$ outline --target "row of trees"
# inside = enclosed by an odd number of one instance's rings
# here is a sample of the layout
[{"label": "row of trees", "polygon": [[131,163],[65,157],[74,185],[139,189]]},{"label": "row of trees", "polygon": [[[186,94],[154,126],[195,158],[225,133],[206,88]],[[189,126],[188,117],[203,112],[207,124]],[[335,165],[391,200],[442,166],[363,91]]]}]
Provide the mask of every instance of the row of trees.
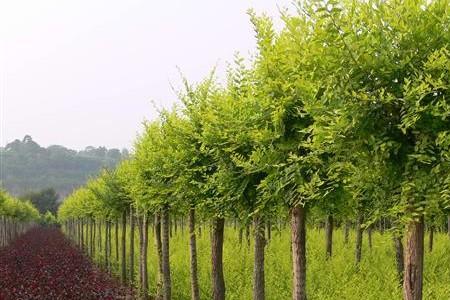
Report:
[{"label": "row of trees", "polygon": [[[145,124],[145,131],[136,141],[134,153],[115,170],[104,172],[67,198],[59,210],[59,218],[65,222],[66,231],[83,245],[86,223],[95,232],[96,224],[105,224],[107,236],[111,237],[111,227],[121,226],[125,240],[128,222],[131,228],[130,245],[134,245],[134,226],[137,221],[140,244],[140,287],[147,298],[146,258],[148,221],[153,218],[159,262],[161,294],[163,299],[171,299],[169,248],[169,216],[187,216],[189,221],[192,299],[199,299],[196,253],[196,216],[211,222],[212,299],[223,300],[225,296],[222,256],[225,219],[234,219],[245,225],[252,223],[254,235],[254,299],[265,299],[264,281],[265,223],[275,216],[290,216],[293,263],[293,300],[306,300],[306,220],[313,210],[327,219],[327,254],[332,255],[332,233],[335,220],[357,223],[355,255],[356,263],[361,259],[362,229],[382,220],[388,220],[393,229],[403,283],[404,299],[422,299],[424,231],[425,221],[432,228],[442,227],[450,211],[450,36],[450,4],[448,0],[426,1],[310,1],[299,3],[295,15],[283,14],[284,28],[276,33],[270,19],[250,13],[256,32],[258,51],[249,64],[239,57],[230,69],[224,86],[217,84],[213,75],[195,86],[184,80],[184,88],[178,95],[182,105],[169,111],[163,111],[159,119]],[[122,279],[127,279],[125,242],[122,246]],[[110,238],[105,238],[105,260],[111,255]],[[131,259],[130,266],[132,276],[134,263]]]},{"label": "row of trees", "polygon": [[0,189],[0,247],[4,247],[17,237],[39,221],[40,221],[40,215],[38,210],[29,202],[25,202],[14,198],[4,191]]}]

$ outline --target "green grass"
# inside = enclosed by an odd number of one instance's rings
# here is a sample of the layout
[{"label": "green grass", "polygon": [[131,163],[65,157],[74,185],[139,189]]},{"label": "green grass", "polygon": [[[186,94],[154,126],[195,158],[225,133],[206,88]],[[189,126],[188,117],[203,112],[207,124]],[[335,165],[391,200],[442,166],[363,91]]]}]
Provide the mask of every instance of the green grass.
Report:
[{"label": "green grass", "polygon": [[[332,260],[326,260],[324,231],[310,228],[308,232],[307,243],[307,288],[309,299],[374,299],[401,299],[401,288],[398,283],[395,265],[395,256],[392,239],[389,233],[382,234],[373,232],[373,249],[368,249],[367,235],[364,235],[363,258],[359,268],[354,267],[354,232],[350,237],[350,243],[344,246],[342,229],[334,231],[333,254]],[[227,227],[225,232],[224,269],[227,293],[227,299],[252,299],[253,246],[239,245],[238,232],[231,227]],[[292,279],[289,230],[274,233],[266,249],[266,297],[270,300],[291,299],[291,283]],[[450,240],[445,234],[435,234],[435,248],[431,254],[426,250],[425,261],[424,288],[424,299],[450,299]],[[190,299],[190,287],[188,234],[179,230],[171,239],[170,252],[173,298],[179,300]],[[202,299],[211,299],[211,278],[209,232],[204,230],[202,236],[198,237],[199,280]],[[155,294],[157,273],[157,260],[153,233],[149,230],[149,256],[148,263],[150,290]],[[138,236],[136,232],[136,273],[138,270]],[[102,259],[100,254],[96,259]],[[113,266],[118,267],[117,263]]]}]

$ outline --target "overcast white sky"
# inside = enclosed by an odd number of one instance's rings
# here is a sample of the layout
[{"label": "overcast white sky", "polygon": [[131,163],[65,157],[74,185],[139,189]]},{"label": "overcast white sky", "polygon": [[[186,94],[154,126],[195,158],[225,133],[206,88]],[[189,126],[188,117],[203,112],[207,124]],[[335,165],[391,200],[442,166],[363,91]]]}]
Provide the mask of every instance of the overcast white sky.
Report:
[{"label": "overcast white sky", "polygon": [[192,81],[201,80],[216,64],[222,74],[227,61],[231,61],[236,50],[246,57],[255,48],[254,33],[246,12],[249,7],[278,19],[278,8],[292,7],[290,0],[77,0],[0,0],[0,121],[1,127],[0,142],[1,146],[28,133],[43,146],[59,144],[80,150],[89,145],[113,147],[130,147],[144,119],[152,119],[156,115],[152,100],[160,107],[170,107],[175,99],[169,83],[180,83],[177,67]]}]

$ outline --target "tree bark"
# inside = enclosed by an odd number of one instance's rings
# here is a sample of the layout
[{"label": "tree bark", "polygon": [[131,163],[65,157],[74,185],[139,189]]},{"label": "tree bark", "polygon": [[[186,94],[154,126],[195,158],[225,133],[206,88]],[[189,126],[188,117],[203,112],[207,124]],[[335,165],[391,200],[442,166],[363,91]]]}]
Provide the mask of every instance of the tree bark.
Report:
[{"label": "tree bark", "polygon": [[143,276],[142,283],[143,287],[142,292],[143,290],[143,296],[144,300],[149,299],[148,292],[148,270],[147,266],[148,256],[148,218],[147,213],[144,214],[143,223],[143,250],[142,254],[143,260],[142,258],[143,266],[142,265]]},{"label": "tree bark", "polygon": [[432,252],[433,251],[434,241],[434,227],[432,224],[429,228],[429,252]]},{"label": "tree bark", "polygon": [[190,255],[191,291],[191,300],[200,300],[199,285],[198,279],[197,256],[196,236],[195,229],[195,209],[191,208],[189,212],[189,223],[190,245]]},{"label": "tree bark", "polygon": [[162,257],[163,279],[163,300],[171,300],[171,283],[170,270],[169,251],[170,229],[171,228],[168,208],[165,206],[162,210],[161,222],[162,230]]},{"label": "tree bark", "polygon": [[363,227],[362,227],[364,219],[363,215],[360,213],[359,213],[357,218],[356,231],[356,239],[355,256],[355,260],[356,264],[359,264],[361,260],[362,252],[363,232]]},{"label": "tree bark", "polygon": [[161,215],[158,211],[155,215],[155,222],[154,226],[155,236],[155,243],[157,252],[158,262],[158,270],[157,283],[155,299],[160,299],[162,295],[163,280],[162,253],[161,229]]},{"label": "tree bark", "polygon": [[84,253],[84,221],[85,220],[81,219],[81,249]]},{"label": "tree bark", "polygon": [[291,209],[291,234],[292,236],[291,241],[292,245],[293,267],[293,300],[307,300],[306,291],[306,211],[304,207],[299,205]]},{"label": "tree bark", "polygon": [[242,246],[243,234],[243,230],[242,226],[240,226],[239,231],[238,239],[239,241],[239,245]]},{"label": "tree bark", "polygon": [[267,224],[267,241],[268,243],[271,239],[272,235],[272,225],[271,221],[268,221]]},{"label": "tree bark", "polygon": [[447,227],[448,227],[447,229],[448,233],[447,231],[449,239],[450,237],[450,214],[448,216]]},{"label": "tree bark", "polygon": [[333,235],[334,221],[332,215],[328,215],[326,225],[326,258],[328,259],[332,257],[332,253]]},{"label": "tree bark", "polygon": [[265,237],[265,228],[264,223],[262,219],[259,215],[255,215],[254,220],[254,236],[255,240],[254,249],[254,258],[253,289],[253,300],[265,300],[265,273],[264,275],[265,245],[266,242]]},{"label": "tree bark", "polygon": [[394,234],[393,241],[394,239],[394,244],[396,256],[396,263],[397,271],[400,283],[400,285],[403,285],[404,262],[404,255],[403,251],[404,251],[403,247],[402,238],[399,234]]},{"label": "tree bark", "polygon": [[108,272],[109,270],[109,258],[108,253],[109,255],[108,246],[108,233],[109,233],[108,229],[109,225],[108,221],[105,221],[105,243],[104,247],[105,263],[105,267]]},{"label": "tree bark", "polygon": [[135,230],[135,219],[132,208],[130,210],[130,276],[129,274],[130,279],[130,283],[132,284],[134,280],[134,266],[135,250],[134,246]]},{"label": "tree bark", "polygon": [[372,247],[372,234],[373,232],[372,225],[370,226],[369,227],[367,231],[368,235],[368,242],[369,248],[371,251]]},{"label": "tree bark", "polygon": [[350,224],[347,220],[347,222],[345,222],[344,229],[344,243],[346,246],[349,242],[349,234],[350,228]]},{"label": "tree bark", "polygon": [[211,252],[212,274],[213,300],[224,300],[226,291],[224,278],[223,271],[223,252],[224,230],[224,218],[215,218],[213,221],[212,231],[211,238]]},{"label": "tree bark", "polygon": [[127,278],[126,259],[126,235],[127,217],[127,213],[124,209],[122,217],[122,227],[121,246],[121,278],[123,283],[126,284],[127,282]]},{"label": "tree bark", "polygon": [[247,246],[250,247],[250,225],[247,224],[246,227],[246,238]]},{"label": "tree bark", "polygon": [[141,294],[142,294],[143,286],[143,246],[144,242],[143,233],[143,217],[140,216],[139,215],[137,220],[138,222],[139,243],[139,285]]},{"label": "tree bark", "polygon": [[98,251],[101,252],[103,250],[102,247],[103,240],[102,235],[102,222],[100,219],[98,222]]},{"label": "tree bark", "polygon": [[116,217],[114,224],[115,234],[115,258],[116,262],[119,262],[119,221]]},{"label": "tree bark", "polygon": [[413,220],[408,224],[407,229],[405,257],[404,281],[403,286],[403,295],[405,300],[422,300],[423,271],[424,245],[424,219],[422,215],[418,220]]},{"label": "tree bark", "polygon": [[147,222],[148,224],[146,212],[144,215],[138,218],[139,243],[139,283],[141,298],[145,300],[148,299],[148,281],[147,258],[148,234],[148,229]]}]

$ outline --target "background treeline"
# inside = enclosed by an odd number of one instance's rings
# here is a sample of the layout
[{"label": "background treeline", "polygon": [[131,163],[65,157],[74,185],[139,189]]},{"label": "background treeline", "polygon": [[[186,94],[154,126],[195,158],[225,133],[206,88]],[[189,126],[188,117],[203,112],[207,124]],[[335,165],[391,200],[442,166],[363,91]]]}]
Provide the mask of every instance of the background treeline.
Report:
[{"label": "background treeline", "polygon": [[[227,232],[241,228],[239,239],[244,235],[253,244],[253,300],[266,299],[266,256],[268,229],[289,230],[292,278],[291,296],[296,300],[306,299],[308,281],[306,277],[310,259],[319,257],[309,253],[307,262],[308,232],[323,228],[325,260],[320,262],[325,266],[334,258],[334,237],[338,226],[344,233],[344,241],[354,235],[354,256],[343,267],[354,276],[365,276],[358,271],[363,255],[363,233],[366,229],[371,248],[373,232],[389,231],[396,276],[394,283],[405,299],[423,299],[424,236],[427,228],[431,251],[435,232],[441,236],[446,232],[446,250],[450,241],[450,143],[450,1],[383,1],[309,1],[299,3],[295,15],[283,14],[284,28],[276,33],[270,19],[249,13],[255,28],[258,50],[249,64],[240,58],[229,68],[226,85],[217,84],[213,75],[195,86],[184,80],[184,88],[178,95],[183,105],[161,113],[160,119],[145,123],[145,131],[137,140],[131,157],[113,170],[104,172],[70,195],[60,208],[59,215],[67,234],[92,256],[102,250],[103,265],[111,270],[113,256],[124,282],[130,281],[139,287],[143,298],[148,298],[149,284],[156,286],[156,298],[171,299],[173,292],[170,249],[172,226],[186,226],[189,231],[189,269],[192,299],[224,299],[227,292],[224,269],[224,240]],[[206,224],[210,240],[210,289],[200,291],[197,236]],[[149,227],[154,241],[154,251],[158,259],[151,266],[157,270],[157,279],[151,283],[148,278]],[[137,228],[140,254],[136,271],[135,266],[135,234]],[[444,252],[439,261],[448,263],[448,251]],[[444,286],[439,297],[449,296]],[[238,249],[238,243],[225,246]],[[441,274],[449,274],[445,266]]]},{"label": "background treeline", "polygon": [[2,175],[2,186],[12,194],[17,196],[29,192],[34,192],[46,188],[54,188],[58,194],[64,196],[72,192],[74,188],[84,184],[90,176],[96,176],[103,167],[114,168],[120,160],[128,156],[127,150],[109,149],[102,147],[97,148],[89,147],[82,151],[76,151],[60,146],[54,145],[46,148],[42,147],[29,136],[25,136],[22,141],[16,140],[8,144],[4,148],[0,148]]}]

